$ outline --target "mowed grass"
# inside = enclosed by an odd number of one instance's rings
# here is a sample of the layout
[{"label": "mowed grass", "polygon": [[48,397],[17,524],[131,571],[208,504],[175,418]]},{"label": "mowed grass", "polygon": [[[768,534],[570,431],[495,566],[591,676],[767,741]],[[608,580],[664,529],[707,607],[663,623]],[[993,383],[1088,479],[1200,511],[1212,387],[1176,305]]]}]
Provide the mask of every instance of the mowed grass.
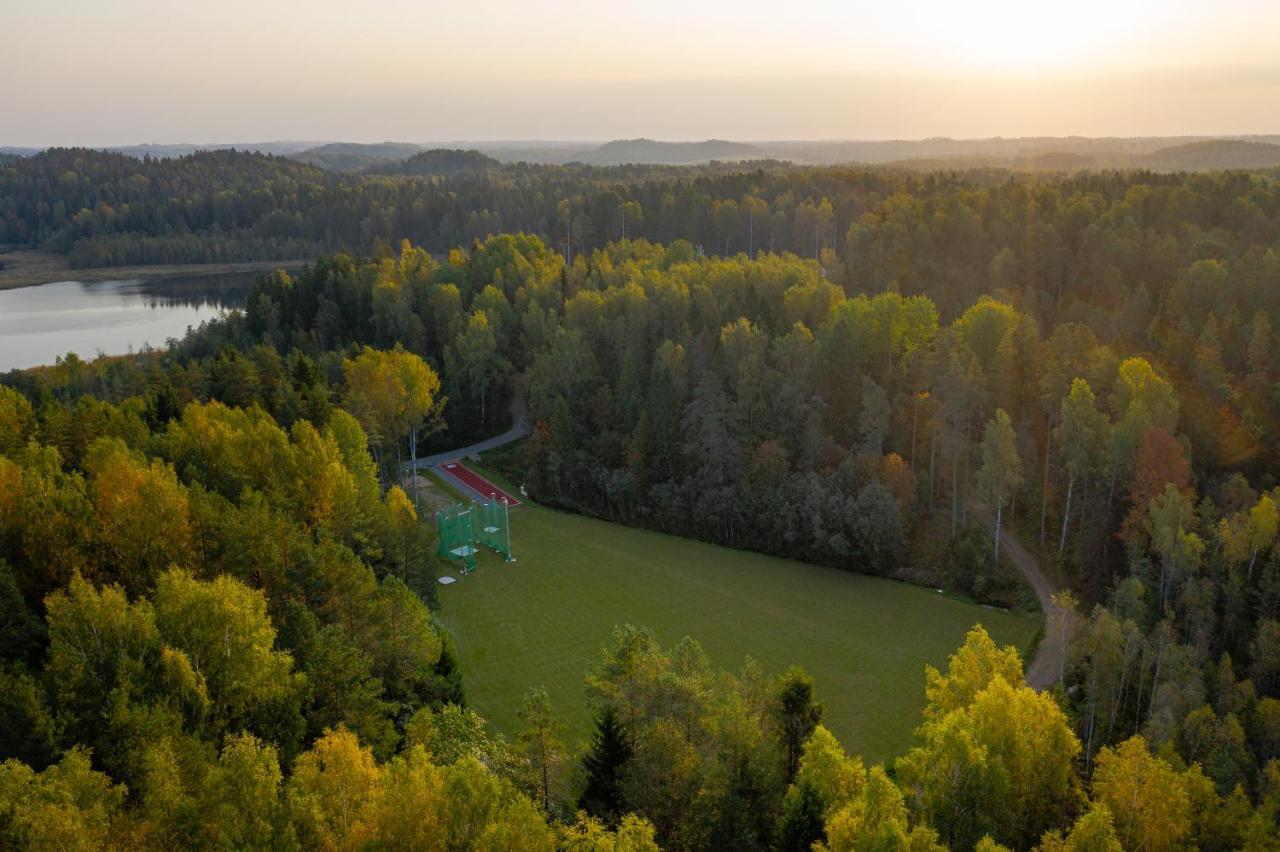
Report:
[{"label": "mowed grass", "polygon": [[1035,618],[981,607],[911,585],[721,547],[577,516],[527,503],[511,512],[514,565],[486,552],[474,573],[440,589],[440,620],[456,637],[468,701],[501,732],[511,735],[520,729],[518,710],[522,696],[530,687],[545,686],[566,729],[566,743],[575,750],[589,739],[592,722],[583,680],[616,626],[629,623],[650,628],[665,648],[687,635],[699,641],[714,665],[737,669],[748,654],[771,676],[799,663],[814,677],[826,724],[849,750],[873,761],[889,760],[908,748],[924,703],[924,665],[942,666],[973,624],[981,623],[999,643],[1026,648],[1039,628]]}]

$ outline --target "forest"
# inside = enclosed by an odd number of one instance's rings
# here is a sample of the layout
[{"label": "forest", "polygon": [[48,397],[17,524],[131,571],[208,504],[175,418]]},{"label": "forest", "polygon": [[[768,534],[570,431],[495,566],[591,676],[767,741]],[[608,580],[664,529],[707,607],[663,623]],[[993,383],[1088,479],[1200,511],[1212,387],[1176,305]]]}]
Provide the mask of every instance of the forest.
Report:
[{"label": "forest", "polygon": [[[156,263],[300,260],[342,250],[363,253],[407,239],[437,255],[500,232],[533,234],[571,259],[617,240],[641,238],[667,244],[683,238],[710,254],[787,252],[818,260],[830,271],[841,265],[858,287],[877,292],[897,278],[901,287],[965,284],[962,294],[941,286],[931,294],[941,306],[944,293],[964,307],[985,289],[986,266],[1001,248],[1010,248],[1046,298],[1058,299],[1087,276],[1096,288],[1108,266],[1116,266],[1126,285],[1168,283],[1175,259],[1167,246],[1143,244],[1121,228],[1129,216],[1138,232],[1164,235],[1186,226],[1205,238],[1206,259],[1220,259],[1213,232],[1221,227],[1253,244],[1267,245],[1264,222],[1273,219],[1275,171],[1180,174],[1111,171],[1029,176],[989,167],[923,173],[910,168],[798,167],[777,161],[676,166],[498,165],[476,152],[433,150],[383,168],[396,174],[336,174],[289,158],[224,150],[160,159],[91,150],[53,148],[29,157],[0,159],[0,245],[39,247],[67,255],[75,268]],[[863,217],[885,221],[890,233],[869,235]],[[868,257],[872,242],[894,257]],[[1110,225],[1099,221],[1105,215],[1122,217]],[[1132,187],[1134,194],[1125,205],[1116,205]],[[924,208],[901,208],[912,198]]]},{"label": "forest", "polygon": [[[13,618],[2,635],[0,836],[13,845],[652,848],[869,849],[1280,849],[1280,483],[1275,480],[1280,412],[1274,322],[1280,314],[1280,185],[1264,175],[1096,173],[1073,177],[772,167],[749,170],[514,168],[435,178],[342,178],[263,156],[221,153],[140,164],[66,150],[10,163],[1,241],[33,242],[72,254],[174,245],[271,245],[263,222],[289,208],[299,251],[331,251],[298,273],[264,276],[240,311],[158,351],[7,374],[0,397],[0,591]],[[925,672],[927,704],[913,749],[888,765],[866,767],[821,727],[821,687],[802,672],[717,671],[692,639],[664,650],[643,627],[620,626],[584,679],[598,731],[585,755],[567,753],[544,695],[529,693],[519,739],[496,738],[469,709],[447,635],[432,626],[434,556],[397,471],[407,457],[503,430],[514,393],[523,393],[535,428],[510,471],[540,503],[624,523],[946,588],[998,606],[1015,603],[1021,581],[1000,558],[1001,528],[1035,548],[1074,593],[1054,624],[1070,644],[1054,690],[1029,689],[1018,656],[975,629],[944,671]],[[200,196],[227,171],[222,197]]]}]

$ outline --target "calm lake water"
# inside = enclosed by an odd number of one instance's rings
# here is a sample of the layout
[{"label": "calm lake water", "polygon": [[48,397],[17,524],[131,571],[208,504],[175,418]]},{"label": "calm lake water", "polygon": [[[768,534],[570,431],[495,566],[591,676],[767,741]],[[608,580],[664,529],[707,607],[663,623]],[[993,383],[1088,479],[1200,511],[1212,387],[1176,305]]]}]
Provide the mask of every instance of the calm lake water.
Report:
[{"label": "calm lake water", "polygon": [[221,315],[226,310],[243,307],[254,280],[263,273],[251,272],[134,280],[91,282],[68,281],[0,291],[0,372],[54,363],[57,357],[73,352],[87,361],[100,354],[115,355],[137,351],[146,345],[162,348],[168,339],[182,337],[189,328]]}]

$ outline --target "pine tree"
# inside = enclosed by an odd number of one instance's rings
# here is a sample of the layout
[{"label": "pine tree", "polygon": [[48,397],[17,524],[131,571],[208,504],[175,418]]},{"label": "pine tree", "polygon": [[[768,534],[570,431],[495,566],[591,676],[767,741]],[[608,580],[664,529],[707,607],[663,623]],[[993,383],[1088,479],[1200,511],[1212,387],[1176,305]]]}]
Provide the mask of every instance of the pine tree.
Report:
[{"label": "pine tree", "polygon": [[787,797],[779,820],[778,833],[778,849],[782,852],[803,852],[812,848],[814,844],[824,838],[823,800],[820,794],[811,784],[803,783],[796,787],[796,795]]},{"label": "pine tree", "polygon": [[776,701],[772,711],[784,752],[786,781],[790,782],[795,778],[804,744],[820,722],[823,710],[822,705],[814,700],[814,683],[812,678],[800,667],[793,667],[780,677],[777,684]]},{"label": "pine tree", "polygon": [[578,807],[593,816],[614,824],[625,809],[620,785],[622,772],[631,757],[632,748],[613,705],[605,705],[598,718],[590,750],[583,756],[583,765],[586,776],[586,783],[578,802]]}]

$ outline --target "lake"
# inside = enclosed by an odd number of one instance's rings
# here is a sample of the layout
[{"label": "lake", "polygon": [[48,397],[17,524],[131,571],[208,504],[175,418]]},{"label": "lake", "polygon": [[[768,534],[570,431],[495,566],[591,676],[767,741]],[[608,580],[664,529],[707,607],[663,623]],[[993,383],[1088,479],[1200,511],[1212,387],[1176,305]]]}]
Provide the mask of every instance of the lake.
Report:
[{"label": "lake", "polygon": [[170,338],[181,338],[189,328],[243,306],[254,281],[262,272],[240,272],[163,278],[92,282],[66,281],[0,291],[0,372],[54,363],[57,357],[73,352],[87,361],[100,354],[115,355],[138,351],[145,346],[162,348]]}]

